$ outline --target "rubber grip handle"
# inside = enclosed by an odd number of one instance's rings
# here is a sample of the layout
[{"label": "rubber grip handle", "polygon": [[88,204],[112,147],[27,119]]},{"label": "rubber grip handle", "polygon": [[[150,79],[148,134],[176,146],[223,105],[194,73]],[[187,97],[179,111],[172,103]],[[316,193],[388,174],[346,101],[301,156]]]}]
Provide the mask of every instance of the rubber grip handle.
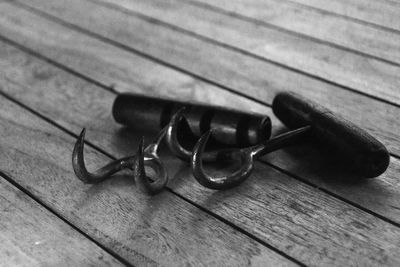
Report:
[{"label": "rubber grip handle", "polygon": [[307,99],[297,94],[289,92],[283,92],[276,95],[273,102],[273,112],[288,128],[294,129],[308,125],[311,125],[311,140],[316,142],[322,148],[332,154],[347,167],[362,177],[367,178],[377,177],[387,169],[390,159],[389,153],[384,145],[368,133],[352,123],[318,104]]}]

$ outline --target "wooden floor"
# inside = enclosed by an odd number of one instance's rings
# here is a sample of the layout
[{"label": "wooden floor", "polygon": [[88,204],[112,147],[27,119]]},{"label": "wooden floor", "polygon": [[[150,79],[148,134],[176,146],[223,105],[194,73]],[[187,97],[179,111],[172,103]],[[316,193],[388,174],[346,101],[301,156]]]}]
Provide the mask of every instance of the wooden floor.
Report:
[{"label": "wooden floor", "polygon": [[[229,266],[400,266],[400,1],[396,0],[137,0],[59,0],[0,0],[0,266],[104,266],[108,265]],[[194,180],[187,165],[171,157],[164,158],[172,177],[167,190],[151,198],[136,187],[128,172],[97,185],[85,185],[75,177],[71,164],[72,147],[83,126],[87,128],[86,160],[91,171],[114,158],[132,154],[136,149],[141,133],[124,130],[112,120],[111,106],[118,92],[133,92],[201,102],[271,115],[275,131],[283,127],[271,112],[271,102],[276,92],[292,90],[318,102],[366,129],[386,145],[391,154],[391,163],[386,173],[376,179],[350,183],[350,175],[339,171],[311,147],[299,146],[270,154],[257,163],[254,174],[238,188],[218,192],[206,189]]]}]

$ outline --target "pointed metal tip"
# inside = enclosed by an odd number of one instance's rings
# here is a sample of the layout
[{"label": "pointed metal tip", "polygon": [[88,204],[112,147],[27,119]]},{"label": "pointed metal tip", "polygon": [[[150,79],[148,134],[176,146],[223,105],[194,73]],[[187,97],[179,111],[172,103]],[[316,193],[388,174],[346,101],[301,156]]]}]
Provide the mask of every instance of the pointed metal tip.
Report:
[{"label": "pointed metal tip", "polygon": [[187,108],[188,107],[184,106],[180,108],[179,108],[177,112],[174,114],[180,114],[184,112]]},{"label": "pointed metal tip", "polygon": [[75,143],[72,155],[72,163],[73,169],[77,177],[85,183],[88,183],[89,179],[87,179],[87,172],[84,161],[84,156],[83,152],[84,148],[85,128],[83,128]]},{"label": "pointed metal tip", "polygon": [[209,139],[211,134],[211,130],[209,130],[203,134],[199,139],[195,145],[193,149],[191,157],[191,161],[192,167],[194,167],[199,166],[201,170],[202,168],[202,154],[204,151],[206,144],[207,143]]},{"label": "pointed metal tip", "polygon": [[86,128],[83,128],[80,133],[75,144],[74,149],[74,153],[76,148],[77,150],[78,146],[83,146],[84,140],[85,140]]},{"label": "pointed metal tip", "polygon": [[80,133],[78,137],[78,139],[77,143],[80,142],[80,143],[84,141],[86,132],[86,128],[83,128]]},{"label": "pointed metal tip", "polygon": [[186,120],[186,118],[182,114],[186,107],[182,107],[173,115],[167,127],[165,138],[166,143],[170,150],[174,155],[182,160],[186,161],[190,160],[191,155],[191,151],[190,151],[186,149],[179,143],[178,136],[178,126],[180,122],[185,122],[181,120]]},{"label": "pointed metal tip", "polygon": [[205,145],[208,141],[213,131],[211,128],[210,130],[209,130],[202,135],[195,146],[194,151],[196,150],[198,151],[200,147],[202,153],[203,149],[204,151]]},{"label": "pointed metal tip", "polygon": [[85,136],[86,130],[86,128],[84,127],[81,132],[80,135],[81,136]]},{"label": "pointed metal tip", "polygon": [[76,176],[79,179],[85,183],[89,183],[91,184],[100,182],[122,169],[127,168],[127,166],[130,166],[130,163],[133,159],[133,157],[129,158],[124,158],[116,160],[108,164],[92,173],[88,171],[85,165],[84,154],[84,146],[85,128],[83,128],[74,146],[72,157],[72,166]]},{"label": "pointed metal tip", "polygon": [[172,125],[170,124],[175,124],[179,122],[183,117],[183,114],[186,109],[186,107],[182,107],[178,109],[172,116],[169,124]]}]

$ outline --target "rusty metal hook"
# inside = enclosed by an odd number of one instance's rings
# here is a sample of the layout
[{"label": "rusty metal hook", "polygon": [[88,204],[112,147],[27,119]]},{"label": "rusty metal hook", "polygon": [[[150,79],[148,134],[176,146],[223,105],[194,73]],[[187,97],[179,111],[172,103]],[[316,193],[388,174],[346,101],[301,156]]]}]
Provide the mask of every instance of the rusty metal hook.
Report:
[{"label": "rusty metal hook", "polygon": [[[311,127],[309,125],[301,128],[282,134],[264,142],[264,143],[246,148],[240,149],[235,149],[231,155],[232,159],[234,154],[238,154],[241,160],[241,167],[233,173],[229,175],[218,177],[213,177],[205,173],[203,166],[203,152],[207,142],[211,134],[212,130],[208,131],[202,136],[194,147],[191,159],[191,166],[194,177],[200,184],[211,189],[221,190],[224,189],[228,189],[238,185],[248,178],[252,172],[254,167],[254,161],[262,156],[266,154],[304,139],[310,131]],[[223,157],[228,159],[227,151],[221,151]],[[218,157],[219,151],[215,151],[216,154]]]},{"label": "rusty metal hook", "polygon": [[[78,178],[85,183],[89,183],[91,184],[98,183],[108,178],[112,175],[124,169],[130,169],[134,171],[134,177],[141,183],[142,183],[149,193],[153,194],[158,192],[168,183],[168,176],[164,166],[160,160],[158,154],[158,148],[166,133],[167,127],[165,127],[160,132],[153,142],[149,144],[146,148],[143,148],[144,139],[142,139],[139,145],[138,153],[135,155],[115,160],[103,167],[93,172],[89,172],[85,166],[84,155],[84,146],[85,128],[84,128],[76,141],[72,155],[72,165],[75,173]],[[145,165],[155,171],[157,175],[157,179],[154,181],[147,176],[145,170]]]},{"label": "rusty metal hook", "polygon": [[189,161],[191,157],[192,153],[192,152],[183,147],[179,142],[178,137],[178,126],[181,122],[183,123],[187,123],[183,115],[183,111],[184,112],[186,108],[182,107],[172,116],[170,121],[167,126],[166,138],[165,138],[167,145],[169,149],[174,155],[182,160],[187,161]]},{"label": "rusty metal hook", "polygon": [[[184,161],[190,162],[192,155],[192,151],[185,148],[179,143],[178,137],[179,127],[180,123],[187,123],[186,119],[183,114],[186,108],[182,107],[172,116],[170,121],[167,126],[167,130],[165,140],[168,147],[171,152],[177,157]],[[233,159],[231,154],[237,149],[228,148],[224,149],[213,151],[202,152],[202,161],[207,162],[224,161]]]},{"label": "rusty metal hook", "polygon": [[103,167],[91,173],[87,169],[85,165],[84,156],[84,141],[86,129],[83,128],[75,144],[74,149],[72,155],[72,163],[73,169],[76,175],[79,179],[85,183],[93,184],[98,183],[106,179],[110,176],[119,171],[131,167],[136,159],[136,155],[123,158],[115,160]]},{"label": "rusty metal hook", "polygon": [[[137,159],[134,164],[134,175],[141,183],[149,194],[154,194],[158,193],[167,185],[168,179],[168,174],[165,168],[158,155],[159,146],[165,135],[168,127],[164,127],[160,132],[153,142],[149,144],[145,149],[144,146],[144,137],[140,142],[137,154]],[[147,175],[145,170],[145,166],[151,168],[156,174],[156,179],[153,179]]]}]

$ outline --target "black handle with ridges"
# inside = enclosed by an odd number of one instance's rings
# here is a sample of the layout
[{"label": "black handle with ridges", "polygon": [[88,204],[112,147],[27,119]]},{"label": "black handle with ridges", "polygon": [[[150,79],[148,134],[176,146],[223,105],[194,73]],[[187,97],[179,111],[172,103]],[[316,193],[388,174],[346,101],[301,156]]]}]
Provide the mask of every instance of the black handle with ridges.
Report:
[{"label": "black handle with ridges", "polygon": [[269,117],[265,115],[247,112],[241,112],[229,109],[192,103],[188,103],[167,99],[137,95],[129,93],[124,93],[117,96],[114,102],[112,112],[114,118],[117,122],[130,127],[156,131],[167,125],[174,113],[184,106],[186,107],[184,114],[191,132],[195,136],[199,138],[202,134],[212,128],[213,132],[212,136],[214,141],[223,145],[243,147],[254,145],[269,139],[271,132],[271,122]]},{"label": "black handle with ridges", "polygon": [[279,94],[274,98],[273,105],[273,112],[288,128],[293,129],[309,125],[311,126],[310,136],[310,140],[315,142],[320,147],[337,158],[347,168],[352,170],[362,177],[367,178],[377,177],[385,171],[389,165],[390,157],[388,152],[384,145],[364,130],[352,123],[318,104],[303,97],[297,94],[289,92],[284,92]]}]

